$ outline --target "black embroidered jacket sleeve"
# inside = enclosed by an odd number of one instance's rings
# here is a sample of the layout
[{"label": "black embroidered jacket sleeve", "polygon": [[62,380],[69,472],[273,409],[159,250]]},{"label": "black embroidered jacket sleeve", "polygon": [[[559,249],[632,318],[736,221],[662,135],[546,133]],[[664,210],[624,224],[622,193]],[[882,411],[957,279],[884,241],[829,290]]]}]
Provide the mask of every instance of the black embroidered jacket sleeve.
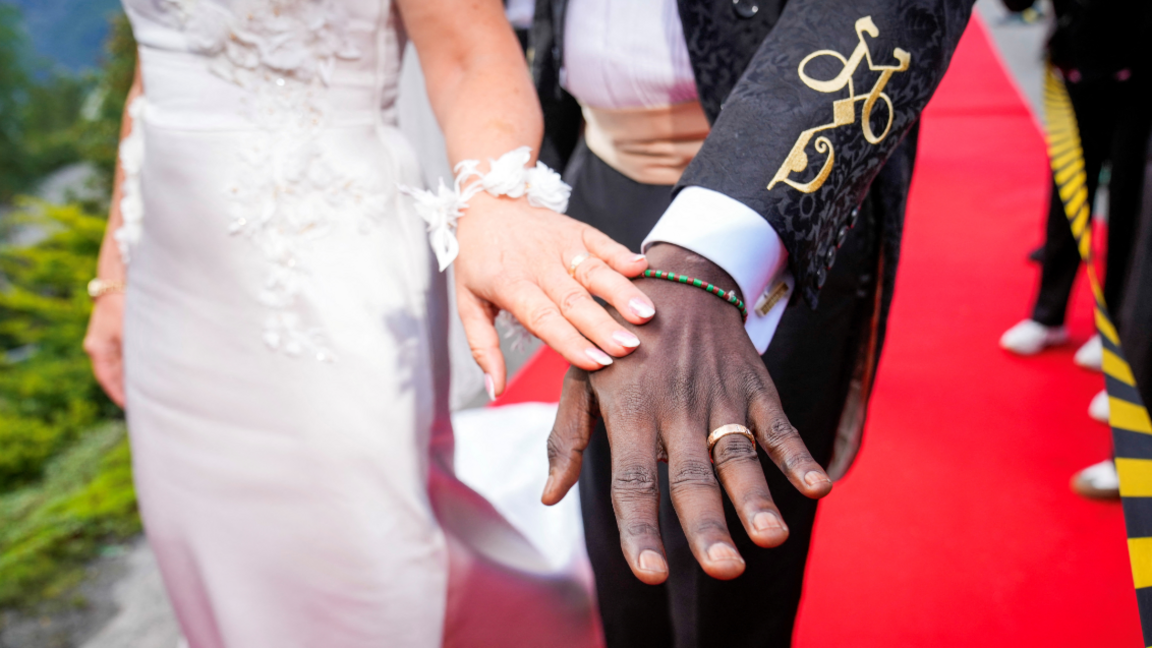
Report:
[{"label": "black embroidered jacket sleeve", "polygon": [[781,237],[791,256],[791,268],[805,297],[813,307],[844,230],[853,224],[853,213],[881,168],[915,123],[942,78],[971,13],[973,0],[790,0],[725,101],[706,142],[677,185],[711,188],[741,201],[765,217]]}]

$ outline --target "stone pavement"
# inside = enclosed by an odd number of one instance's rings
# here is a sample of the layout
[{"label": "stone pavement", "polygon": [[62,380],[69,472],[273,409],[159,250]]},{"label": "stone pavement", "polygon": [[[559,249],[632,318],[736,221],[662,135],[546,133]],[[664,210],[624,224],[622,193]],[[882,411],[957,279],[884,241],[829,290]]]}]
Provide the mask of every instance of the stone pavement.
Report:
[{"label": "stone pavement", "polygon": [[92,638],[82,644],[80,648],[176,648],[180,639],[175,617],[167,599],[155,560],[146,543],[141,539],[134,544],[127,558],[127,572],[114,586],[112,596],[119,609],[118,614]]}]

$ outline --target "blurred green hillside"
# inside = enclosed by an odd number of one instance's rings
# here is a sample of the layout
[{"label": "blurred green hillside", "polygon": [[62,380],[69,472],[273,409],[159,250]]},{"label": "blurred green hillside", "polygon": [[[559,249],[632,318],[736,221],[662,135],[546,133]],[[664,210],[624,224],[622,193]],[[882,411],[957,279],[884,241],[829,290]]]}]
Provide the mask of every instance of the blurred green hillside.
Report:
[{"label": "blurred green hillside", "polygon": [[[98,67],[82,73],[47,67],[34,52],[19,10],[10,2],[0,4],[0,607],[22,606],[65,592],[81,576],[83,565],[105,544],[118,542],[140,530],[131,480],[129,452],[119,410],[98,389],[81,346],[90,307],[84,286],[95,270],[96,257],[105,226],[121,114],[135,64],[135,44],[123,15],[112,16]],[[95,169],[89,203],[49,204],[26,197],[47,174],[77,163]],[[36,0],[30,6],[53,4]]]}]

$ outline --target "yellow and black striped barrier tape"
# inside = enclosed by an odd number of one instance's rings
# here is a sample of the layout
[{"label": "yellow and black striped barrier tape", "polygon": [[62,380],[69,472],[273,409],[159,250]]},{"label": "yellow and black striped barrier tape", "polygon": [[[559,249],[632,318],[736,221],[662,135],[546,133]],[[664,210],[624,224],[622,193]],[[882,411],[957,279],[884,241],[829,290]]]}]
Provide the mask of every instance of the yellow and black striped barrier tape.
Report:
[{"label": "yellow and black striped barrier tape", "polygon": [[1095,301],[1095,323],[1103,342],[1103,368],[1109,403],[1109,421],[1113,434],[1116,467],[1118,472],[1128,540],[1128,546],[1145,646],[1152,646],[1152,422],[1138,392],[1132,372],[1122,352],[1116,329],[1109,317],[1100,283],[1093,263],[1090,218],[1092,207],[1088,202],[1085,165],[1076,117],[1067,90],[1059,73],[1050,67],[1046,78],[1044,92],[1045,121],[1049,159],[1066,215],[1084,261]]}]

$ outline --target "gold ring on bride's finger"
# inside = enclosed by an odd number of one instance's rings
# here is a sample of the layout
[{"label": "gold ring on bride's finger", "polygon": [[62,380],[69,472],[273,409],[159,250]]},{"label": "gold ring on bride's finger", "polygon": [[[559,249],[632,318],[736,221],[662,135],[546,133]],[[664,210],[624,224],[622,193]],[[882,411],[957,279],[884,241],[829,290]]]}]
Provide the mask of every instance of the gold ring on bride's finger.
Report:
[{"label": "gold ring on bride's finger", "polygon": [[749,439],[755,448],[756,440],[749,428],[739,424],[726,424],[712,431],[707,439],[707,445],[710,456],[713,449],[720,439],[731,434],[739,434]]},{"label": "gold ring on bride's finger", "polygon": [[571,277],[575,279],[576,272],[579,265],[591,257],[590,253],[585,252],[579,254],[573,258],[568,270]]}]

